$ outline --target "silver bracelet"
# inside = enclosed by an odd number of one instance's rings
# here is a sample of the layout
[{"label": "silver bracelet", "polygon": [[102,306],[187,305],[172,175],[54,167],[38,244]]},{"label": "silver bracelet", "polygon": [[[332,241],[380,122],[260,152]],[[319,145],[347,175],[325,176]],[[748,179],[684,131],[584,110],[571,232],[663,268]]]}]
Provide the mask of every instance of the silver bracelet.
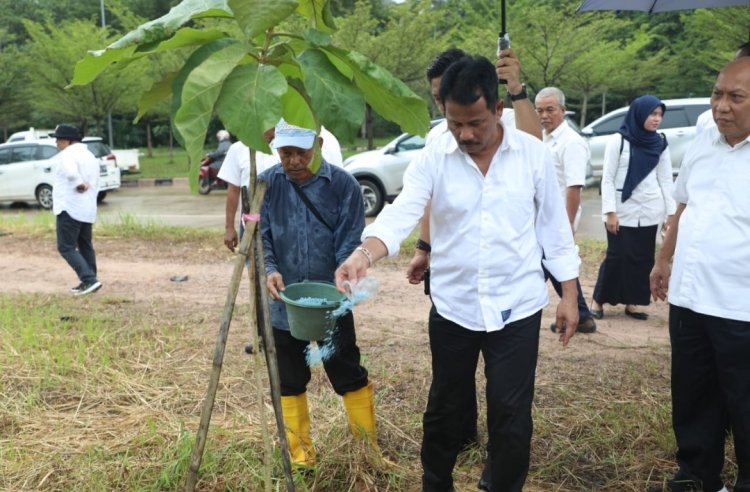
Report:
[{"label": "silver bracelet", "polygon": [[362,253],[367,258],[368,262],[368,267],[372,267],[373,265],[373,258],[371,252],[366,248],[361,246],[356,248],[355,247],[355,251],[358,251]]}]

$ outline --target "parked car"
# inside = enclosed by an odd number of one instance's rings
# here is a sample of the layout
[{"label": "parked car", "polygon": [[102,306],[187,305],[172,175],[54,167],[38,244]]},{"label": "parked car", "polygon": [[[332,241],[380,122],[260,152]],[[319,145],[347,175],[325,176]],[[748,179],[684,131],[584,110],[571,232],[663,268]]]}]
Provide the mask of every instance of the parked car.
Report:
[{"label": "parked car", "polygon": [[[401,191],[403,187],[403,175],[408,165],[425,145],[425,137],[404,133],[379,149],[363,152],[352,156],[345,160],[343,164],[345,169],[351,173],[359,182],[363,196],[366,216],[370,217],[375,216],[381,211],[386,202],[391,203]],[[442,119],[432,120],[431,127],[441,122]]]},{"label": "parked car", "polygon": [[[53,170],[58,152],[54,139],[47,138],[39,140],[25,140],[0,145],[0,201],[37,201],[42,208],[48,209],[52,208],[52,188],[54,179]],[[106,144],[98,137],[85,137],[83,141],[100,162],[100,190],[96,201],[101,202],[106,196],[108,191],[120,188],[120,172],[115,158]]]},{"label": "parked car", "polygon": [[6,143],[9,143],[23,141],[30,141],[46,139],[52,138],[48,135],[53,132],[53,130],[37,129],[31,127],[27,130],[21,131],[11,134]]},{"label": "parked car", "polygon": [[[695,127],[698,116],[705,111],[710,108],[710,98],[689,98],[683,99],[663,100],[667,110],[664,115],[662,123],[658,131],[666,136],[672,161],[673,174],[677,174],[683,157],[695,134]],[[616,132],[620,127],[628,110],[628,106],[613,111],[599,118],[583,128],[582,133],[588,140],[590,149],[593,175],[596,179],[601,179],[605,147],[610,135]]]}]

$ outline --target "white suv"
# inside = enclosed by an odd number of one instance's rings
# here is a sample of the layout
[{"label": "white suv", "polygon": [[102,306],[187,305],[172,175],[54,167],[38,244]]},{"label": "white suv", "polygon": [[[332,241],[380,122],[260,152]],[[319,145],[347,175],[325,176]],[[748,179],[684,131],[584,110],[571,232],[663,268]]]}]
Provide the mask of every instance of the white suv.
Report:
[{"label": "white suv", "polygon": [[[710,98],[689,98],[685,99],[662,100],[667,109],[658,132],[665,135],[669,146],[670,154],[672,160],[673,174],[677,174],[683,157],[695,135],[695,127],[698,116],[705,111],[710,108]],[[625,107],[613,111],[594,121],[582,129],[582,134],[588,141],[590,147],[592,168],[593,175],[597,180],[601,179],[605,147],[610,135],[616,132],[620,128],[629,108]]]},{"label": "white suv", "polygon": [[[0,144],[0,201],[37,201],[42,208],[48,209],[52,208],[52,187],[54,178],[52,170],[58,150],[54,139],[27,140],[4,144]],[[97,199],[100,203],[106,196],[108,191],[120,188],[120,172],[115,157],[99,137],[85,137],[83,141],[100,162],[100,189]]]}]

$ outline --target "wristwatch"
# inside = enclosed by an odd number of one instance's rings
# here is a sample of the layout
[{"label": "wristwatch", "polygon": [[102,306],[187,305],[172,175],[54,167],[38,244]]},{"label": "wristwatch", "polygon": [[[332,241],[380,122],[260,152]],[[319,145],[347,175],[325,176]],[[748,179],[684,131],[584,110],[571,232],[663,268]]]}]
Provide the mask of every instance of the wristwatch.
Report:
[{"label": "wristwatch", "polygon": [[431,244],[421,239],[418,239],[416,243],[416,249],[422,250],[428,253],[432,252],[431,251]]},{"label": "wristwatch", "polygon": [[526,85],[522,83],[522,87],[521,91],[517,94],[509,94],[511,101],[516,101],[526,99],[528,96],[526,89]]}]

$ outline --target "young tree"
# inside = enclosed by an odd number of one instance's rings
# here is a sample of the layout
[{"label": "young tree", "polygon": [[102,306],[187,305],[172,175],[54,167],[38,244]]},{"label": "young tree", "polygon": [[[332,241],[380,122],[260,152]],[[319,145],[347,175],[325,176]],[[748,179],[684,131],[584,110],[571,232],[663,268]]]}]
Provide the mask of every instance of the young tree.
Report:
[{"label": "young tree", "polygon": [[[142,114],[163,99],[170,97],[176,131],[184,143],[194,167],[202,153],[208,125],[215,111],[227,129],[251,148],[269,150],[261,134],[277,123],[281,117],[294,124],[315,128],[323,124],[336,134],[347,138],[355,132],[361,123],[366,102],[385,118],[395,121],[407,132],[425,134],[430,125],[425,103],[398,79],[360,54],[335,46],[330,35],[335,29],[328,0],[305,1],[287,0],[268,2],[261,0],[185,0],[164,16],[141,26],[99,52],[90,54],[76,66],[75,84],[90,84],[115,62],[120,67],[148,55],[189,47],[195,49],[177,74],[169,74],[149,92],[140,109]],[[218,29],[196,29],[189,26],[195,19],[211,18],[234,27],[239,37]],[[305,31],[285,32],[278,29],[282,22],[299,14],[309,22]],[[192,183],[195,188],[197,172],[190,172]]]}]

